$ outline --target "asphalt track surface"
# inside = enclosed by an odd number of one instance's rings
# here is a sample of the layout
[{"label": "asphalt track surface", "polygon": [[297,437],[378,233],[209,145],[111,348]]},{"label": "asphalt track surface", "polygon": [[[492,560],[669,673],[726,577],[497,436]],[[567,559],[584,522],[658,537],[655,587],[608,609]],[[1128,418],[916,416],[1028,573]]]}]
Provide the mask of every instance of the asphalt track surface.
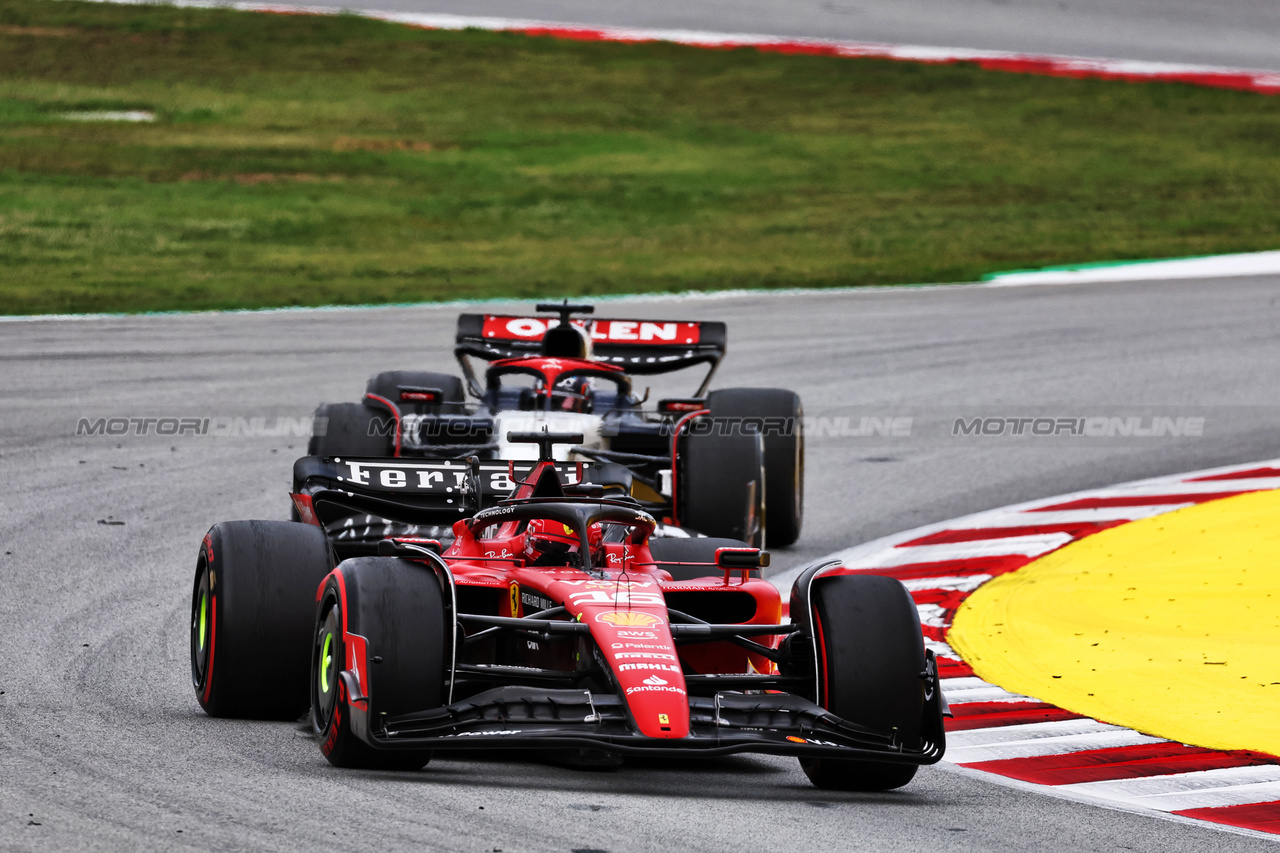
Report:
[{"label": "asphalt track surface", "polygon": [[[929,767],[900,792],[875,795],[825,793],[811,787],[793,759],[743,756],[704,763],[635,762],[618,772],[593,772],[538,762],[440,756],[420,774],[353,772],[331,768],[298,724],[212,720],[199,711],[189,680],[188,610],[195,551],[206,528],[221,519],[285,517],[290,464],[306,440],[287,437],[76,437],[79,417],[302,417],[320,400],[353,399],[370,373],[386,368],[446,366],[456,308],[415,308],[34,321],[0,324],[0,544],[0,849],[295,849],[314,844],[336,849],[519,851],[1139,850],[1166,851],[1275,849],[1263,840],[1060,800]],[[801,393],[811,417],[912,416],[911,436],[817,436],[809,442],[806,527],[798,547],[776,554],[778,570],[873,537],[995,506],[1143,477],[1277,456],[1276,400],[1280,400],[1280,278],[1213,281],[1005,288],[951,288],[613,303],[609,315],[728,320],[731,350],[716,385],[788,385]],[[957,416],[1128,415],[1136,406],[1157,414],[1206,416],[1202,437],[1082,439],[952,437],[944,427]]]},{"label": "asphalt track surface", "polygon": [[1245,68],[1280,70],[1280,5],[1271,0],[873,0],[654,0],[642,3],[613,0],[316,0],[308,4],[324,7],[530,19],[562,23],[733,32],[1092,57],[1177,62]]}]

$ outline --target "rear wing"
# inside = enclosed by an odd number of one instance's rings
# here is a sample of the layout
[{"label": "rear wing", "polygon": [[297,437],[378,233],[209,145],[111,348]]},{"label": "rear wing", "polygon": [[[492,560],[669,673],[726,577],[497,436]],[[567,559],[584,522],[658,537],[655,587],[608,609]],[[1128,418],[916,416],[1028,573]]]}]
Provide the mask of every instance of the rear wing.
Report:
[{"label": "rear wing", "polygon": [[[477,503],[488,506],[512,496],[520,480],[527,478],[537,463],[528,460],[510,461],[496,460],[480,462],[475,480],[469,463],[458,460],[427,460],[396,458],[335,458],[308,456],[295,461],[293,499],[298,519],[322,527],[340,558],[377,554],[382,539],[411,537],[447,541],[453,539],[452,524],[475,513]],[[554,464],[563,484],[578,485],[591,463],[564,462]],[[473,490],[478,484],[481,500],[476,502]]]},{"label": "rear wing", "polygon": [[[585,331],[591,340],[594,360],[619,366],[632,375],[662,374],[702,364],[709,365],[712,371],[726,353],[726,325],[721,322],[692,322],[575,318],[570,322]],[[543,337],[548,328],[560,322],[554,317],[476,314],[461,314],[458,320],[455,351],[460,359],[465,355],[491,361],[539,354]]]},{"label": "rear wing", "polygon": [[[442,504],[456,510],[460,508],[469,485],[471,466],[465,461],[394,458],[333,458],[312,456],[299,458],[294,467],[295,482],[326,481],[329,488],[350,494],[357,492],[393,499],[397,496],[440,499]],[[531,460],[494,460],[479,462],[478,471],[481,496],[488,499],[503,499],[511,496],[521,481],[529,476],[538,463]],[[572,486],[581,483],[584,471],[593,465],[589,462],[559,462],[554,464],[562,483]]]}]

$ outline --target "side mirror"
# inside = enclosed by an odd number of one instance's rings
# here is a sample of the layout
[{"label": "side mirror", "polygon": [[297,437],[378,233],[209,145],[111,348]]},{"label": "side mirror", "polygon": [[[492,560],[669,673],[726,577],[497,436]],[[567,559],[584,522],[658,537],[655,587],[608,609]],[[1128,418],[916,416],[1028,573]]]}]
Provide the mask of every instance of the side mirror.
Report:
[{"label": "side mirror", "polygon": [[716,550],[715,563],[717,567],[728,570],[747,570],[768,567],[770,563],[770,553],[759,549],[743,547],[745,548],[720,548]]}]

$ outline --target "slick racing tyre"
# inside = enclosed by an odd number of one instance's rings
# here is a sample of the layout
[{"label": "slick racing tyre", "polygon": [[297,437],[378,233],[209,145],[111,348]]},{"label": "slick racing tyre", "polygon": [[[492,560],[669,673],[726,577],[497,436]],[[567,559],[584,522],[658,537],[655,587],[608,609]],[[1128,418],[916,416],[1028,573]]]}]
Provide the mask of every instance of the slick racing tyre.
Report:
[{"label": "slick racing tyre", "polygon": [[[465,393],[461,379],[453,375],[419,371],[386,371],[373,376],[367,381],[366,394],[377,396],[395,403],[403,413],[427,414],[432,413],[455,413],[460,411],[458,404],[465,402]],[[435,389],[441,392],[441,398],[435,402],[426,402],[415,398],[415,391],[401,389]]]},{"label": "slick racing tyre", "polygon": [[308,445],[308,455],[327,457],[388,457],[394,455],[395,423],[393,418],[361,403],[323,404],[316,410],[312,436]]},{"label": "slick racing tyre", "polygon": [[679,524],[710,537],[731,538],[749,543],[754,547],[765,548],[765,471],[763,442],[758,434],[719,434],[713,429],[702,430],[701,425],[711,423],[703,418],[692,423],[690,433],[680,438],[681,451],[676,487],[678,493],[677,508]]},{"label": "slick racing tyre", "polygon": [[[818,646],[818,699],[822,705],[843,719],[886,732],[896,729],[900,743],[910,748],[919,745],[925,704],[925,685],[921,677],[926,665],[918,610],[902,583],[887,577],[846,575],[814,580],[811,590],[814,641]],[[902,787],[914,777],[917,765],[827,758],[801,759],[803,769],[816,787],[842,790],[881,791]]]},{"label": "slick racing tyre", "polygon": [[322,752],[331,764],[341,767],[415,771],[429,763],[431,750],[379,750],[360,739],[368,731],[369,723],[402,714],[439,708],[445,702],[446,653],[453,628],[447,622],[441,583],[429,567],[392,557],[368,557],[345,560],[325,582],[315,619],[311,673],[312,730]]},{"label": "slick racing tyre", "polygon": [[192,598],[190,650],[192,678],[198,701],[207,713],[216,717],[296,719],[307,709],[310,641],[317,588],[333,567],[329,545],[322,531],[316,526],[282,521],[238,521],[216,524],[207,534],[199,551]]},{"label": "slick racing tyre", "polygon": [[[674,581],[681,581],[709,577],[723,578],[723,570],[714,566],[716,551],[721,548],[740,548],[751,547],[738,539],[699,537],[695,538],[650,538],[648,544],[657,568],[668,572]],[[750,577],[760,578],[760,569],[750,569]],[[691,563],[711,565],[686,565]]]},{"label": "slick racing tyre", "polygon": [[742,429],[763,432],[766,475],[767,539],[772,547],[790,546],[799,538],[803,517],[804,460],[803,409],[799,396],[790,390],[765,388],[738,388],[712,391],[707,402],[713,420],[733,419]]}]

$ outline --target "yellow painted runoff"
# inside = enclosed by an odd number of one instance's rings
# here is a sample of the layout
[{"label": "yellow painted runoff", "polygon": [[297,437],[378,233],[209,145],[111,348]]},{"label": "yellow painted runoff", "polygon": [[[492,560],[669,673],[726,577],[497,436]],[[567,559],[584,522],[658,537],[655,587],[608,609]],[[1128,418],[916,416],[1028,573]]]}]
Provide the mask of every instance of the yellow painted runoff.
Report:
[{"label": "yellow painted runoff", "polygon": [[1085,538],[980,587],[957,611],[948,640],[983,679],[1084,715],[1184,743],[1219,749],[1245,749],[1280,755],[1280,490],[1226,498],[1127,524]]}]

